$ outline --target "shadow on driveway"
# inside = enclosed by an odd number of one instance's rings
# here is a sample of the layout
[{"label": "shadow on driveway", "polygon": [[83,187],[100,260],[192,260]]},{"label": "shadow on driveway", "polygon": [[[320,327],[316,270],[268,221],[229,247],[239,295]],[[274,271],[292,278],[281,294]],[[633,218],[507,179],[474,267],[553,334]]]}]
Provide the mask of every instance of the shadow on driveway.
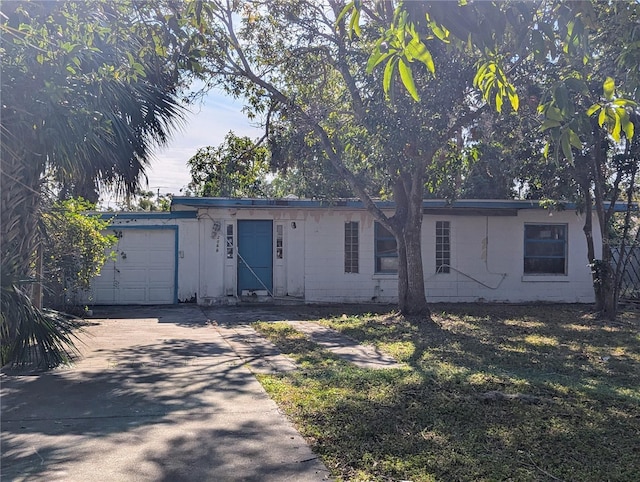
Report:
[{"label": "shadow on driveway", "polygon": [[43,373],[8,371],[2,374],[2,480],[9,480],[297,480],[326,480],[328,473],[293,427],[280,413],[254,377],[197,307],[190,305],[173,307],[133,307],[101,309],[86,327],[85,346],[79,346],[84,356],[74,366]]}]

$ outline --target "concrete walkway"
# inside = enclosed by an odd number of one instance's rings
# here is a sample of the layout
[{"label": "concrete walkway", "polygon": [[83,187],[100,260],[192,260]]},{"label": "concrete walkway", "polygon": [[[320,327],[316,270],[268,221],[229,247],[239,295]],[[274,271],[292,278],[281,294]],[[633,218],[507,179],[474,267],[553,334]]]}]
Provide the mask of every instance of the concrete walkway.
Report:
[{"label": "concrete walkway", "polygon": [[354,340],[318,323],[303,321],[288,320],[287,323],[297,330],[307,335],[310,340],[346,360],[362,368],[371,369],[378,369],[401,368],[406,366],[397,362],[393,358],[382,353],[374,347],[369,345],[362,345]]},{"label": "concrete walkway", "polygon": [[[221,323],[211,323],[197,306],[184,305],[176,307],[124,308],[99,311],[86,329],[85,345],[81,347],[84,357],[73,367],[45,373],[5,372],[1,380],[2,440],[1,480],[128,481],[318,481],[328,479],[328,471],[262,388],[248,368],[246,361],[254,355],[231,346],[247,335],[243,326],[228,327]],[[281,360],[273,350],[263,365],[269,369],[292,369],[294,365]]]},{"label": "concrete walkway", "polygon": [[256,305],[249,307],[216,307],[203,309],[209,321],[214,324],[222,336],[240,358],[256,373],[271,373],[284,372],[296,369],[295,363],[280,353],[273,344],[260,335],[249,325],[253,321],[276,322],[284,322],[304,334],[313,342],[361,368],[372,369],[383,369],[402,368],[406,366],[397,362],[393,358],[382,353],[373,346],[359,344],[358,342],[334,330],[308,319],[308,313],[313,311],[313,307],[294,308],[283,306],[263,306]]},{"label": "concrete walkway", "polygon": [[260,335],[252,328],[246,324],[242,323],[236,324],[222,324],[215,327],[222,337],[238,357],[253,373],[270,374],[295,370],[297,367],[294,361],[281,354],[275,346],[269,341]]}]

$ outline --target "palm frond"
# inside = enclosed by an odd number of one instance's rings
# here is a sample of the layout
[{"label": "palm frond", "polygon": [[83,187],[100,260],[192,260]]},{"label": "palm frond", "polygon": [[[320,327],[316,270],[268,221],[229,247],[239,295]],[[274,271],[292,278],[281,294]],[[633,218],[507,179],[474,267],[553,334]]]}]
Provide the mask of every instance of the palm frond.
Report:
[{"label": "palm frond", "polygon": [[14,283],[1,286],[0,337],[0,354],[2,358],[2,364],[12,361],[16,365],[31,365],[35,367],[45,369],[55,367],[69,362],[79,354],[76,345],[79,340],[78,336],[82,329],[78,320],[62,313],[51,310],[41,310],[34,306],[28,294],[18,284]]}]

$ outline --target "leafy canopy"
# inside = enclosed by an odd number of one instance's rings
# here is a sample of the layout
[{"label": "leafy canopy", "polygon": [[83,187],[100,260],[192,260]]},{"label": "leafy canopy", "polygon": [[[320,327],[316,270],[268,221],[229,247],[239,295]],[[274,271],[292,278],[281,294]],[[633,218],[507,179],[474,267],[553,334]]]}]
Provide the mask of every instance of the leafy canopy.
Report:
[{"label": "leafy canopy", "polygon": [[[586,118],[597,116],[597,122],[616,142],[620,142],[622,132],[628,139],[633,136],[634,126],[629,113],[638,107],[636,101],[616,93],[615,79],[611,76],[585,75],[585,69],[598,64],[603,53],[602,47],[595,45],[602,32],[616,27],[603,24],[602,10],[613,12],[612,17],[637,18],[639,5],[633,1],[613,3],[547,1],[529,2],[515,1],[487,2],[460,0],[457,5],[452,2],[393,2],[394,17],[381,32],[369,56],[367,72],[383,67],[384,74],[382,83],[385,93],[393,98],[396,76],[415,101],[420,101],[420,92],[414,80],[417,64],[423,64],[434,76],[442,66],[435,64],[431,54],[435,40],[459,50],[475,51],[480,55],[473,84],[480,92],[483,100],[500,113],[506,100],[514,111],[518,110],[521,101],[512,78],[519,64],[530,60],[544,67],[552,62],[565,70],[558,82],[549,87],[547,98],[540,104],[540,113],[546,118],[541,131],[547,131],[557,147],[556,160],[560,152],[571,164],[573,160],[572,147],[579,150],[584,147],[582,136],[585,119],[577,119],[575,108],[581,109],[576,113]],[[350,18],[349,31],[352,36],[363,36],[360,24],[363,16],[380,19],[381,3],[353,0],[342,9],[338,19]],[[618,38],[609,40],[616,43],[628,42],[618,53],[617,66],[627,68],[637,85],[637,62],[639,47],[632,37],[638,33],[632,22],[628,31],[620,30]],[[595,80],[602,84],[602,97],[587,107],[578,106],[570,100],[573,95],[589,92],[588,84]],[[630,78],[623,74],[620,79]]]},{"label": "leafy canopy", "polygon": [[220,146],[216,147],[210,146],[198,149],[195,155],[187,161],[192,179],[189,185],[189,189],[199,196],[226,197],[265,197],[266,177],[269,171],[269,151],[265,146],[257,145],[248,137],[237,137],[233,132],[229,132]]}]

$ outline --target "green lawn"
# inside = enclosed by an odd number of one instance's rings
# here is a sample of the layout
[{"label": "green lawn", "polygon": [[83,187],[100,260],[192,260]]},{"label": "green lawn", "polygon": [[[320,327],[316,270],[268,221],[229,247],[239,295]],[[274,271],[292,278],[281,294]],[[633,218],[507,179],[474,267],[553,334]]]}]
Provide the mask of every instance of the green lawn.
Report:
[{"label": "green lawn", "polygon": [[488,480],[537,481],[541,480],[610,481],[640,481],[640,313],[627,311],[614,324],[596,320],[583,306],[563,305],[511,306],[499,305],[433,305],[435,325],[417,326],[392,313],[328,317],[319,321],[365,343],[371,343],[409,365],[405,370],[367,370],[354,367],[318,347],[284,323],[255,323],[256,328],[275,342],[282,351],[298,361],[300,369],[286,374],[258,377],[268,392],[290,417],[339,480],[421,481]]}]

